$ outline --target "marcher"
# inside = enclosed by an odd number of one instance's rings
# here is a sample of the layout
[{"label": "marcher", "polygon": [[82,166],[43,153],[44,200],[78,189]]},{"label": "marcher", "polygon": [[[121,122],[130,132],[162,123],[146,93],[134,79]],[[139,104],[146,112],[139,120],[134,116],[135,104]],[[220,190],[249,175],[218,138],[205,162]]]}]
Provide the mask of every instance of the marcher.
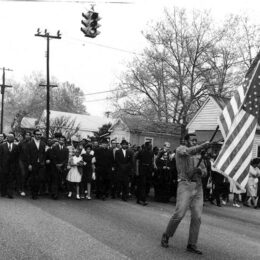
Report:
[{"label": "marcher", "polygon": [[147,192],[147,185],[150,188],[153,169],[153,163],[154,155],[152,151],[152,146],[150,142],[146,142],[144,145],[144,149],[139,152],[136,158],[136,166],[137,184],[137,189],[136,193],[137,199],[137,203],[142,205],[145,206],[148,204],[146,200]]},{"label": "marcher", "polygon": [[41,133],[39,129],[33,131],[34,137],[32,141],[28,143],[28,160],[29,180],[29,184],[30,186],[32,199],[38,199],[39,189],[40,191],[40,186],[44,178],[45,171],[46,155],[45,148],[45,144],[41,139],[42,134]]},{"label": "marcher", "polygon": [[120,149],[116,151],[115,156],[115,161],[118,173],[118,177],[119,189],[121,191],[122,195],[121,199],[126,202],[128,198],[129,184],[129,179],[131,172],[133,169],[133,152],[129,149],[128,148],[128,143],[126,140],[122,140]]},{"label": "marcher", "polygon": [[105,200],[107,196],[108,197],[110,189],[110,184],[112,167],[113,155],[109,150],[108,147],[108,142],[106,139],[102,139],[100,147],[96,148],[95,152],[94,153],[96,164],[95,162],[96,170],[96,197],[100,199]]},{"label": "marcher", "polygon": [[78,149],[75,151],[75,155],[71,158],[70,157],[69,165],[70,169],[67,175],[66,179],[69,183],[68,187],[69,191],[68,196],[70,198],[72,196],[74,185],[76,186],[76,199],[78,200],[82,199],[80,197],[80,186],[79,186],[82,179],[82,172],[80,168],[84,167],[83,166],[83,162],[80,149]]},{"label": "marcher", "polygon": [[28,145],[31,140],[31,134],[30,132],[26,132],[23,140],[18,144],[19,152],[19,167],[20,171],[19,174],[19,187],[20,195],[22,196],[26,196],[25,189],[26,184],[28,179],[29,174],[28,169]]},{"label": "marcher", "polygon": [[59,188],[62,187],[64,191],[65,187],[66,179],[66,172],[69,155],[69,151],[67,147],[65,146],[65,142],[66,138],[64,136],[60,136],[58,141],[58,145],[56,145],[52,147],[51,158],[52,163],[54,167],[52,167],[52,176],[51,181],[52,179],[51,189],[51,193],[52,191],[51,197],[56,200],[58,199],[59,193]]},{"label": "marcher", "polygon": [[187,251],[198,254],[202,254],[202,252],[197,249],[197,243],[201,221],[201,217],[203,205],[203,191],[202,187],[201,176],[206,173],[206,168],[201,163],[199,168],[197,166],[199,158],[198,154],[204,149],[210,147],[208,142],[196,146],[192,146],[191,139],[191,135],[187,134],[185,137],[185,145],[180,145],[176,150],[176,164],[178,172],[178,182],[177,197],[176,208],[175,212],[173,216],[170,220],[167,227],[166,231],[162,234],[161,245],[163,247],[168,247],[169,238],[173,236],[178,226],[182,219],[185,215],[190,206],[191,212],[191,219],[189,237],[187,248]]},{"label": "marcher", "polygon": [[83,167],[83,172],[81,184],[81,194],[82,194],[81,198],[85,198],[86,196],[86,199],[91,200],[91,187],[92,179],[94,179],[95,171],[95,157],[91,154],[92,146],[90,145],[86,145],[85,148],[85,153],[81,154],[83,162],[84,162]]},{"label": "marcher", "polygon": [[155,192],[155,200],[159,202],[169,202],[170,197],[171,177],[170,160],[168,155],[167,152],[162,153],[164,154],[160,154],[160,158],[159,156],[156,161],[157,169],[155,176],[154,186]]},{"label": "marcher", "polygon": [[18,147],[14,142],[14,134],[9,133],[8,135],[7,133],[7,142],[0,145],[0,162],[1,184],[1,195],[2,197],[6,196],[11,199],[13,198],[14,184],[14,179],[16,179],[16,175],[18,174],[18,161],[19,151]]}]

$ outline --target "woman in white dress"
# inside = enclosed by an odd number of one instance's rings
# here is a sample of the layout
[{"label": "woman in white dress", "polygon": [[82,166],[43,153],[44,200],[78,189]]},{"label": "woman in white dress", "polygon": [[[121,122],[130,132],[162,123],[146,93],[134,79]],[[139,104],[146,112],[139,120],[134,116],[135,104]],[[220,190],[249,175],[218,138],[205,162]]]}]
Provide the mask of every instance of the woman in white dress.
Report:
[{"label": "woman in white dress", "polygon": [[67,186],[69,186],[69,190],[68,197],[71,197],[72,195],[73,186],[76,186],[76,197],[79,201],[80,200],[79,185],[81,181],[82,177],[82,173],[83,161],[81,155],[81,150],[77,149],[75,152],[75,155],[70,158],[69,163],[70,169],[67,175],[67,181],[71,184]]}]

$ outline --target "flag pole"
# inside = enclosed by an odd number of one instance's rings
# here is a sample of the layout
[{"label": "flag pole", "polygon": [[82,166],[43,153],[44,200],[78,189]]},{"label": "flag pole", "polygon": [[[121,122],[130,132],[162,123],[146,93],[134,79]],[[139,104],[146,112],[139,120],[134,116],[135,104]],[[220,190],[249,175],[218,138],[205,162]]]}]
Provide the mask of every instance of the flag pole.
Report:
[{"label": "flag pole", "polygon": [[[219,125],[218,125],[215,130],[209,142],[212,142],[214,139],[219,129]],[[201,157],[198,162],[196,167],[198,168],[203,159],[203,155],[201,153]]]}]

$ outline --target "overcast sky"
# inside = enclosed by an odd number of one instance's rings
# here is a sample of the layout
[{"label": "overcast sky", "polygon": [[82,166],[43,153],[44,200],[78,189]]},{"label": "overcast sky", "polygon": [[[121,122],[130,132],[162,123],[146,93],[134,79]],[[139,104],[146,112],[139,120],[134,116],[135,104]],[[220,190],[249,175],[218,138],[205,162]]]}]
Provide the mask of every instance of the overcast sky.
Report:
[{"label": "overcast sky", "polygon": [[[134,53],[140,53],[147,43],[140,32],[147,28],[149,22],[158,20],[162,15],[164,7],[172,8],[174,6],[202,9],[211,9],[216,19],[220,19],[227,13],[241,13],[246,12],[255,22],[260,23],[260,6],[259,1],[221,0],[216,1],[202,0],[177,0],[171,1],[165,0],[129,0],[130,4],[112,4],[107,1],[96,1],[95,9],[102,17],[100,30],[101,34],[94,39],[84,37],[80,30],[82,17],[81,13],[87,11],[90,7],[89,1],[4,1],[0,1],[0,67],[6,67],[14,70],[6,73],[6,84],[11,77],[18,81],[29,75],[34,71],[39,71],[46,75],[46,39],[34,36],[37,28],[46,29],[54,36],[60,29],[62,36],[62,40],[50,40],[50,73],[60,81],[69,81],[82,89],[86,93],[90,93],[114,89],[117,79],[124,70],[126,65],[135,55]],[[86,102],[87,111],[94,115],[103,115],[105,111],[112,111],[108,101],[97,101],[95,102]],[[105,99],[109,94],[85,96],[87,101]]]}]

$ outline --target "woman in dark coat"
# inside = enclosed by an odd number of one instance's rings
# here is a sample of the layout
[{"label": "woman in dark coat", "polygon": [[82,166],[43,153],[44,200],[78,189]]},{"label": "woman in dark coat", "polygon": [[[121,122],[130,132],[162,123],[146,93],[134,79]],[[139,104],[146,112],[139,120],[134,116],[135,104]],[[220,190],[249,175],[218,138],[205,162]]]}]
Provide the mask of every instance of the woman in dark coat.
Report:
[{"label": "woman in dark coat", "polygon": [[171,181],[172,181],[170,164],[171,164],[169,157],[167,152],[164,152],[158,157],[156,161],[157,169],[155,177],[154,185],[155,191],[155,200],[157,201],[164,202],[168,202],[171,196],[170,191]]},{"label": "woman in dark coat", "polygon": [[86,199],[87,198],[89,201],[91,198],[91,186],[93,173],[95,172],[95,168],[94,164],[95,162],[95,158],[92,152],[91,153],[92,148],[91,145],[86,145],[85,149],[86,153],[84,153],[81,155],[84,163],[83,168],[83,172],[81,184],[81,191],[82,197],[87,193]]}]

